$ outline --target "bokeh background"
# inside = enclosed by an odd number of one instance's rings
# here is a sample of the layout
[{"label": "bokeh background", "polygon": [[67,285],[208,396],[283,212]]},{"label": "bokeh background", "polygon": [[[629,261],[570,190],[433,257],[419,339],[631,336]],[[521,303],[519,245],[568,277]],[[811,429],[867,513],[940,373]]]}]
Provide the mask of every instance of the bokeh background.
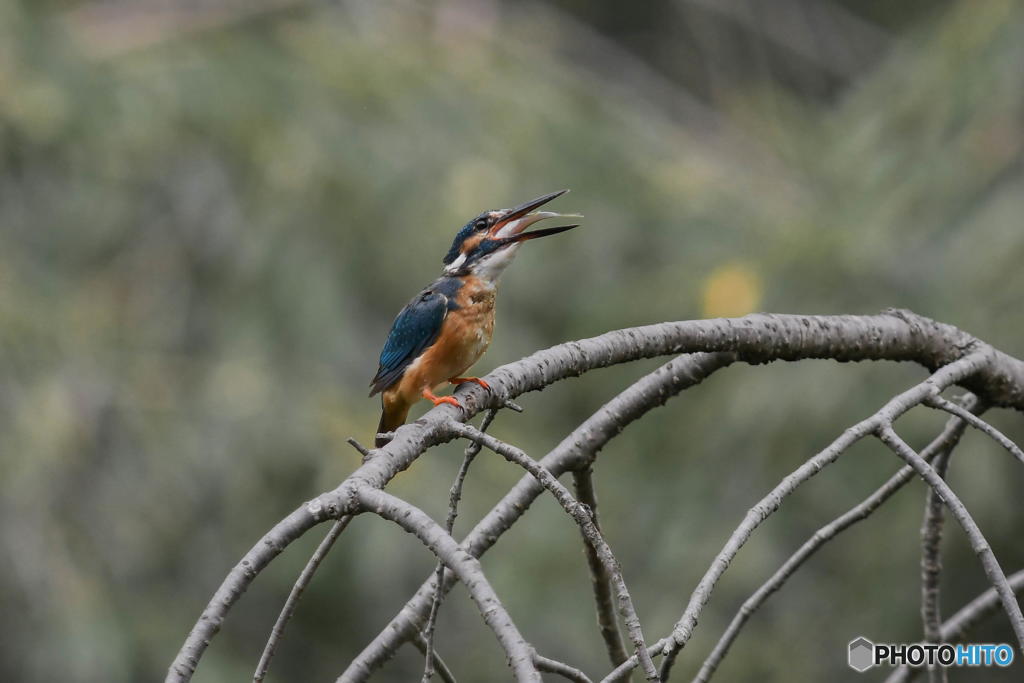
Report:
[{"label": "bokeh background", "polygon": [[[603,2],[196,0],[190,2],[8,0],[0,4],[0,482],[0,679],[14,681],[139,681],[159,679],[222,576],[264,531],[299,503],[335,485],[360,462],[345,437],[370,442],[378,408],[365,391],[391,318],[433,276],[455,230],[476,213],[570,186],[555,208],[586,213],[585,228],[525,248],[502,284],[496,339],[479,373],[556,343],[634,324],[751,312],[867,313],[900,306],[962,327],[1012,354],[1024,357],[1024,5],[1017,2],[746,1]],[[747,509],[784,475],[893,394],[924,377],[916,366],[812,363],[730,368],[631,427],[602,454],[596,471],[602,518],[652,639],[668,632],[708,563]],[[845,644],[856,635],[898,643],[919,638],[918,539],[924,488],[916,481],[881,511],[821,552],[754,618],[720,671],[720,680],[846,680]],[[313,582],[281,647],[269,681],[331,681],[428,575],[433,559],[408,536],[369,516],[352,524]],[[595,675],[606,670],[577,531],[551,501],[542,499],[484,560],[493,582],[528,638]],[[691,676],[742,600],[813,530],[866,495],[898,466],[876,443],[863,443],[800,491],[754,537],[724,577],[675,671],[681,681]],[[1009,572],[1024,566],[1020,508],[1024,474],[986,440],[968,433],[950,474]],[[246,680],[290,585],[324,530],[317,529],[274,563],[239,604],[202,663],[196,681]],[[525,414],[502,414],[493,431],[538,455],[655,361],[592,373],[522,398]],[[457,588],[441,612],[438,648],[463,681],[504,680],[503,658],[463,590]],[[441,518],[461,450],[451,444],[428,454],[393,482],[392,490]],[[987,586],[962,534],[952,526],[944,543],[946,615]],[[481,456],[469,474],[460,534],[520,476],[503,460]],[[944,420],[921,410],[900,421],[902,435],[921,447]],[[422,661],[409,647],[382,671],[378,680],[416,680]],[[996,616],[977,633],[977,641],[1013,642],[1005,617]],[[991,419],[1019,442],[1024,438],[1021,416],[1000,410]],[[955,680],[1019,680],[1021,664],[1009,672],[965,672]]]}]

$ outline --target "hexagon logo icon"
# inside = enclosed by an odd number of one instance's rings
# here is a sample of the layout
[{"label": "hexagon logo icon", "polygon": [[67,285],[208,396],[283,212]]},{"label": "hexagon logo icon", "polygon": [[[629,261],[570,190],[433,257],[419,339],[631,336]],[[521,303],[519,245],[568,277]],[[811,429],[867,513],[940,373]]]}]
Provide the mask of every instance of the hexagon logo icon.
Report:
[{"label": "hexagon logo icon", "polygon": [[858,672],[863,672],[874,666],[874,656],[873,658],[874,645],[871,641],[861,636],[849,642],[848,659],[849,666]]}]

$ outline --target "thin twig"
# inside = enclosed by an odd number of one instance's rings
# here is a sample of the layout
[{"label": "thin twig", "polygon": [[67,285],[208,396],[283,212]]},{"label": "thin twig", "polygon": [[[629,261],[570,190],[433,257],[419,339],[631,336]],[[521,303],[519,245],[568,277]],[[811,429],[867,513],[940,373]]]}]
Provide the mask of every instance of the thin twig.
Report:
[{"label": "thin twig", "polygon": [[502,399],[502,406],[515,412],[520,413],[524,412],[523,407],[509,399],[505,398],[507,399]]},{"label": "thin twig", "polygon": [[964,420],[970,425],[993,439],[1024,465],[1024,451],[1013,441],[989,423],[958,405],[939,396],[935,396],[925,401],[925,405],[950,413]]},{"label": "thin twig", "polygon": [[[457,683],[450,669],[437,651],[432,648],[433,652],[432,656],[436,672],[444,683]],[[425,639],[420,633],[410,640],[420,652],[425,656],[427,651],[427,644]]]},{"label": "thin twig", "polygon": [[346,515],[335,522],[310,558],[294,585],[273,627],[260,659],[253,677],[254,683],[259,683],[264,679],[277,646],[283,634],[287,624],[293,615],[298,602],[319,566],[330,550],[337,539],[352,520],[352,515]]},{"label": "thin twig", "polygon": [[[218,632],[227,614],[252,582],[267,565],[290,544],[311,528],[330,518],[325,512],[325,507],[320,498],[304,503],[279,522],[256,543],[230,571],[214,593],[177,654],[169,669],[165,683],[186,683],[190,681],[202,656],[214,635]],[[347,514],[355,510],[346,510]]]},{"label": "thin twig", "polygon": [[[601,635],[605,643],[612,666],[617,666],[628,658],[620,632],[610,584],[612,579],[592,546],[588,543],[584,543],[584,549],[590,573],[597,614],[597,620]],[[573,471],[573,481],[577,499],[589,507],[595,527],[600,530],[597,508],[597,498],[593,483],[593,468],[589,466]]]},{"label": "thin twig", "polygon": [[534,656],[534,661],[539,671],[558,675],[568,680],[578,683],[592,683],[591,679],[581,670],[570,665],[535,653]]},{"label": "thin twig", "polygon": [[[921,613],[924,643],[940,643],[941,617],[940,605],[941,547],[944,517],[943,502],[934,488],[928,488],[921,530]],[[936,476],[944,479],[947,471],[952,450],[947,450],[936,457],[931,464]],[[927,667],[930,683],[947,683],[948,679],[945,668],[933,663]]]},{"label": "thin twig", "polygon": [[487,579],[478,560],[463,550],[451,535],[419,508],[384,491],[364,485],[356,488],[354,492],[364,509],[397,524],[414,535],[444,563],[466,587],[484,620],[496,635],[507,656],[517,681],[541,681],[540,676],[533,661],[533,649],[524,639]]},{"label": "thin twig", "polygon": [[[443,562],[438,562],[435,571],[435,589],[431,604],[430,613],[423,632],[425,643],[425,666],[422,681],[425,683],[430,680],[433,674],[434,642],[434,633],[437,616],[443,596],[440,587],[444,584],[445,568]],[[465,449],[464,458],[449,492],[449,506],[445,525],[445,529],[450,535],[453,531],[458,512],[458,506],[461,499],[463,485],[470,465],[483,447],[478,443],[470,442]],[[497,413],[496,409],[491,409],[486,414],[481,424],[480,431],[485,432],[493,421]]]},{"label": "thin twig", "polygon": [[[913,479],[914,471],[909,465],[905,465],[879,488],[860,503],[820,528],[763,583],[742,605],[694,678],[694,683],[705,683],[710,679],[744,626],[754,613],[816,552],[840,533],[868,517],[892,496]],[[967,425],[964,421],[952,415],[941,432],[921,453],[922,460],[930,461],[942,453],[952,450],[959,441]],[[980,412],[985,409],[973,394],[967,394],[963,399],[966,409]]]},{"label": "thin twig", "polygon": [[676,656],[692,635],[703,607],[710,598],[718,580],[757,527],[780,507],[782,502],[801,485],[833,462],[851,446],[865,436],[875,433],[880,426],[888,424],[929,396],[936,395],[947,387],[978,371],[989,359],[984,351],[976,351],[939,369],[927,379],[890,400],[877,412],[848,429],[827,447],[784,478],[771,492],[751,508],[715,558],[693,592],[686,608],[671,633],[661,668],[661,680],[667,680]]},{"label": "thin twig", "polygon": [[913,467],[915,471],[942,498],[950,512],[960,525],[968,537],[972,548],[978,556],[990,582],[997,592],[1016,636],[1021,650],[1024,651],[1024,616],[1012,590],[1009,586],[1005,576],[988,543],[967,509],[944,480],[907,445],[888,424],[878,429],[878,437],[897,455]]},{"label": "thin twig", "polygon": [[350,445],[362,455],[364,464],[372,455],[371,451],[360,444],[355,438],[350,436],[346,440],[349,445]]},{"label": "thin twig", "polygon": [[[609,673],[605,678],[601,679],[601,683],[613,683],[626,680],[639,663],[636,654],[633,654],[625,661]],[[669,637],[659,639],[653,644],[648,646],[647,651],[649,656],[654,657],[663,655],[665,647],[672,641]]]},{"label": "thin twig", "polygon": [[618,563],[611,550],[594,524],[588,509],[573,498],[572,494],[546,469],[521,450],[484,433],[469,425],[450,421],[449,426],[453,433],[468,439],[479,442],[485,447],[524,469],[534,476],[543,487],[552,493],[564,510],[576,521],[588,542],[592,545],[611,576],[617,592],[619,607],[647,680],[659,681],[657,672],[647,651],[640,622]]}]

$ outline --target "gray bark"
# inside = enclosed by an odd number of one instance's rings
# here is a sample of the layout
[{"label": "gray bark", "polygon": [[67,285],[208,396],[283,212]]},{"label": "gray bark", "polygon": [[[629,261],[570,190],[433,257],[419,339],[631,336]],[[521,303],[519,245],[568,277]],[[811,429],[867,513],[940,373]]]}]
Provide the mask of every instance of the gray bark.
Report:
[{"label": "gray bark", "polygon": [[[915,362],[970,390],[990,405],[1024,410],[1024,363],[953,327],[898,310],[871,316],[809,316],[757,314],[742,318],[673,322],[621,330],[556,346],[501,367],[486,377],[491,389],[466,384],[456,392],[463,407],[437,406],[417,422],[398,428],[390,444],[371,452],[365,463],[335,488],[303,504],[268,532],[228,574],[193,628],[167,673],[167,681],[188,681],[230,609],[266,565],[296,539],[318,523],[364,512],[383,514],[387,507],[367,507],[367,500],[382,501],[376,494],[429,448],[454,437],[451,421],[465,422],[486,408],[499,409],[523,393],[542,389],[555,381],[618,363],[670,354],[687,354],[644,378],[604,408],[539,463],[552,476],[590,464],[599,448],[635,418],[714,371],[737,360],[753,364],[816,358],[844,361],[886,360]],[[440,559],[457,575],[466,576],[472,559],[484,552],[513,523],[542,489],[533,476],[523,479],[461,545],[464,556],[446,549]],[[338,680],[363,680],[414,633],[429,609],[430,590],[420,590],[386,633],[382,633]],[[537,669],[514,625],[494,623],[494,610],[481,612],[509,653],[518,679],[533,680]],[[697,615],[721,570],[713,566],[710,585],[704,581],[669,639],[660,642],[673,655],[690,636]],[[436,552],[449,546],[427,531],[428,521],[413,515],[419,522],[413,531]],[[794,487],[816,472],[820,465],[811,460],[791,482]],[[751,512],[750,531],[775,501]],[[960,373],[946,368],[968,365],[971,371]],[[737,537],[736,548],[746,539]]]}]

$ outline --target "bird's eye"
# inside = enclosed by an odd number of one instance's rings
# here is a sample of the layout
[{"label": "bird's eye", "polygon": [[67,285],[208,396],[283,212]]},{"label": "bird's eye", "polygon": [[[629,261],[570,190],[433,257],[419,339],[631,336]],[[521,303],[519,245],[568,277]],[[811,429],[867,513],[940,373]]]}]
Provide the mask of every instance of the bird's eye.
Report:
[{"label": "bird's eye", "polygon": [[478,219],[474,225],[475,230],[480,231],[487,229],[488,225],[486,219]]}]

